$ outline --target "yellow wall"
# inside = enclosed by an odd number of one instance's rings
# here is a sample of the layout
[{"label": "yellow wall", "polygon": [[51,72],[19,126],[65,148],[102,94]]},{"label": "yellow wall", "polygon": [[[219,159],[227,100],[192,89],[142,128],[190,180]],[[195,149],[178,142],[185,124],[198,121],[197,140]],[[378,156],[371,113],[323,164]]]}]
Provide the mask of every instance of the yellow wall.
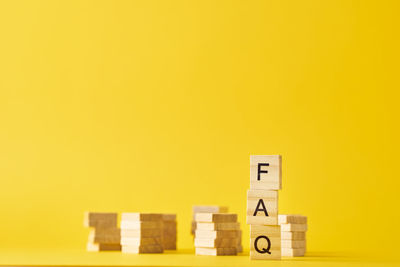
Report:
[{"label": "yellow wall", "polygon": [[248,248],[248,228],[245,224],[246,191],[249,187],[249,154],[283,154],[283,189],[280,193],[280,212],[299,213],[309,216],[308,247],[310,251],[375,250],[394,250],[398,248],[399,231],[398,106],[399,19],[397,1],[87,1],[0,1],[0,215],[0,248],[24,248],[43,247],[84,249],[88,232],[82,225],[84,210],[111,211],[177,212],[179,219],[179,247],[190,247],[193,242],[189,232],[192,204],[225,204],[238,214],[245,230],[244,245]]}]

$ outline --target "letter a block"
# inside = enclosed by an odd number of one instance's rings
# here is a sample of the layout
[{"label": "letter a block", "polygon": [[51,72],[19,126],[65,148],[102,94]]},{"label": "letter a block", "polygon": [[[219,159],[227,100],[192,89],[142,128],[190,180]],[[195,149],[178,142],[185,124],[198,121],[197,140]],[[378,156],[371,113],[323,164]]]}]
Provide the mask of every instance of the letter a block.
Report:
[{"label": "letter a block", "polygon": [[278,225],[278,191],[266,190],[247,190],[247,224],[264,225]]},{"label": "letter a block", "polygon": [[282,187],[282,163],[281,165],[282,160],[280,155],[250,155],[250,189],[275,190],[280,190]]},{"label": "letter a block", "polygon": [[264,225],[250,225],[250,259],[259,259],[263,260],[274,259],[281,259],[281,233],[279,225],[268,226]]}]

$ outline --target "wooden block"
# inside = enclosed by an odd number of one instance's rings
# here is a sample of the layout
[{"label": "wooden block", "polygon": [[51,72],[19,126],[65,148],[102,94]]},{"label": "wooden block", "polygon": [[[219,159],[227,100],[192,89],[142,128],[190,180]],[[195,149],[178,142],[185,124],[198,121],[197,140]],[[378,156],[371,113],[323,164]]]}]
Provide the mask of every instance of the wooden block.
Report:
[{"label": "wooden block", "polygon": [[108,228],[117,227],[117,223],[118,215],[117,213],[109,213],[89,212],[85,212],[84,215],[84,226],[87,227]]},{"label": "wooden block", "polygon": [[281,227],[281,231],[288,232],[306,232],[308,228],[307,225],[308,224],[282,224]]},{"label": "wooden block", "polygon": [[300,256],[304,256],[306,251],[304,248],[282,248],[281,252],[282,256],[293,257]]},{"label": "wooden block", "polygon": [[222,230],[218,231],[212,230],[196,230],[195,235],[196,237],[201,238],[207,239],[218,238],[239,238],[239,233],[240,235],[241,231],[235,230]]},{"label": "wooden block", "polygon": [[208,239],[204,239],[196,237],[194,241],[195,248],[196,247],[216,248],[226,248],[237,247],[238,241],[238,239],[236,238],[226,238]]},{"label": "wooden block", "polygon": [[281,240],[281,247],[284,248],[305,248],[306,246],[306,241],[304,240]]},{"label": "wooden block", "polygon": [[164,222],[169,221],[176,221],[176,214],[162,214],[162,219]]},{"label": "wooden block", "polygon": [[89,242],[87,245],[87,251],[121,251],[121,245],[119,244],[102,244]]},{"label": "wooden block", "polygon": [[305,240],[306,238],[306,232],[286,232],[282,231],[281,234],[281,239],[284,240]]},{"label": "wooden block", "polygon": [[163,222],[161,221],[121,221],[121,229],[153,229],[158,228],[163,229]]},{"label": "wooden block", "polygon": [[95,243],[110,244],[120,244],[120,241],[121,237],[119,232],[114,234],[106,234],[100,233],[99,235],[96,231],[92,230],[91,230],[89,234],[89,239],[88,237],[89,242]]},{"label": "wooden block", "polygon": [[158,213],[122,213],[121,217],[121,221],[162,221],[163,217],[163,215]]},{"label": "wooden block", "polygon": [[220,256],[237,255],[237,249],[236,247],[232,248],[208,248],[196,247],[195,250],[195,254],[198,255],[205,255],[216,256]]},{"label": "wooden block", "polygon": [[278,217],[278,224],[289,224],[287,223],[296,224],[307,224],[307,218],[306,216],[298,215],[285,215],[279,214]]},{"label": "wooden block", "polygon": [[250,155],[250,189],[274,190],[282,189],[282,163],[281,165],[282,160],[280,155]]},{"label": "wooden block", "polygon": [[163,229],[161,228],[150,228],[148,229],[121,229],[121,237],[159,237],[163,236]]},{"label": "wooden block", "polygon": [[177,245],[176,241],[165,241],[164,240],[163,245],[164,250],[175,250],[177,249]]},{"label": "wooden block", "polygon": [[222,206],[212,205],[210,206],[193,206],[193,208],[192,209],[194,214],[197,213],[227,213],[228,211],[228,207],[226,206]]},{"label": "wooden block", "polygon": [[122,248],[122,252],[125,253],[139,254],[146,253],[163,253],[163,249],[164,250],[162,245],[145,245],[141,246],[123,245]]},{"label": "wooden block", "polygon": [[150,245],[161,245],[163,242],[163,238],[161,237],[146,237],[148,238],[140,237],[121,237],[121,245],[127,245],[138,246],[145,245],[143,246]]},{"label": "wooden block", "polygon": [[240,230],[240,224],[237,222],[219,223],[203,223],[199,222],[198,224],[197,222],[197,229],[200,230],[209,230],[213,231],[228,230]]},{"label": "wooden block", "polygon": [[116,227],[114,228],[92,228],[90,229],[90,233],[94,233],[93,234],[98,236],[101,235],[106,235],[119,236],[120,234],[120,228],[116,228]]},{"label": "wooden block", "polygon": [[237,214],[219,213],[197,213],[195,216],[195,221],[198,222],[212,222],[216,223],[229,222],[237,222]]},{"label": "wooden block", "polygon": [[268,225],[278,225],[278,192],[271,190],[253,190],[247,190],[247,214],[246,218],[247,224]]},{"label": "wooden block", "polygon": [[281,242],[280,235],[281,237],[280,229],[279,225],[270,226],[258,225],[250,225],[250,259],[263,259],[267,260],[272,259],[281,259]]}]

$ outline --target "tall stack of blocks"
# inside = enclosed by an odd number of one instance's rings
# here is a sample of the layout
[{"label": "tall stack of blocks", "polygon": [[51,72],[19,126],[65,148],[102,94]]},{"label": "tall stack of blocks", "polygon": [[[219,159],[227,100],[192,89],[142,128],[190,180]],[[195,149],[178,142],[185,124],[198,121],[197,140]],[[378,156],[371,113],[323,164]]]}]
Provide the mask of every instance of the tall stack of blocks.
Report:
[{"label": "tall stack of blocks", "polygon": [[247,222],[250,226],[250,259],[281,259],[281,229],[278,223],[278,192],[282,187],[282,160],[280,155],[250,155],[250,189],[247,193]]}]

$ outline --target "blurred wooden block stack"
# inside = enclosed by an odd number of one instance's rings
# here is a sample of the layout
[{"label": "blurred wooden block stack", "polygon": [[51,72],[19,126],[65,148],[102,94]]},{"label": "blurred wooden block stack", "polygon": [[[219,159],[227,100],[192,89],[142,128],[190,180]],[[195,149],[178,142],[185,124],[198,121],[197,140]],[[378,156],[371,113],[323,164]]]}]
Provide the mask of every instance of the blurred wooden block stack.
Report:
[{"label": "blurred wooden block stack", "polygon": [[162,214],[163,222],[163,246],[164,250],[176,250],[177,248],[177,227],[176,214]]},{"label": "blurred wooden block stack", "polygon": [[196,205],[198,206],[193,206],[192,211],[193,211],[193,215],[191,227],[191,233],[195,238],[196,224],[195,217],[197,213],[227,213],[228,211],[228,207],[224,206],[211,205],[205,206],[207,205]]},{"label": "blurred wooden block stack", "polygon": [[121,238],[122,252],[127,253],[139,254],[140,253],[163,253],[163,237],[164,233],[163,228],[163,214],[147,213],[122,213],[121,220]]},{"label": "blurred wooden block stack", "polygon": [[90,231],[87,246],[87,251],[121,251],[120,238],[121,240],[120,230],[117,226],[117,221],[118,217],[117,213],[105,213],[85,212],[84,219],[84,226],[90,228]]},{"label": "blurred wooden block stack", "polygon": [[237,214],[217,213],[197,213],[195,217],[196,225],[195,238],[194,240],[196,255],[211,255],[215,256],[222,255],[237,255],[238,251],[242,251],[241,240],[241,234],[240,225],[237,221]]},{"label": "blurred wooden block stack", "polygon": [[281,226],[281,245],[282,249],[281,250],[282,256],[287,256],[291,257],[298,256],[304,256],[306,251],[306,232],[308,227],[307,224],[307,217],[300,215],[278,215],[278,221]]}]

